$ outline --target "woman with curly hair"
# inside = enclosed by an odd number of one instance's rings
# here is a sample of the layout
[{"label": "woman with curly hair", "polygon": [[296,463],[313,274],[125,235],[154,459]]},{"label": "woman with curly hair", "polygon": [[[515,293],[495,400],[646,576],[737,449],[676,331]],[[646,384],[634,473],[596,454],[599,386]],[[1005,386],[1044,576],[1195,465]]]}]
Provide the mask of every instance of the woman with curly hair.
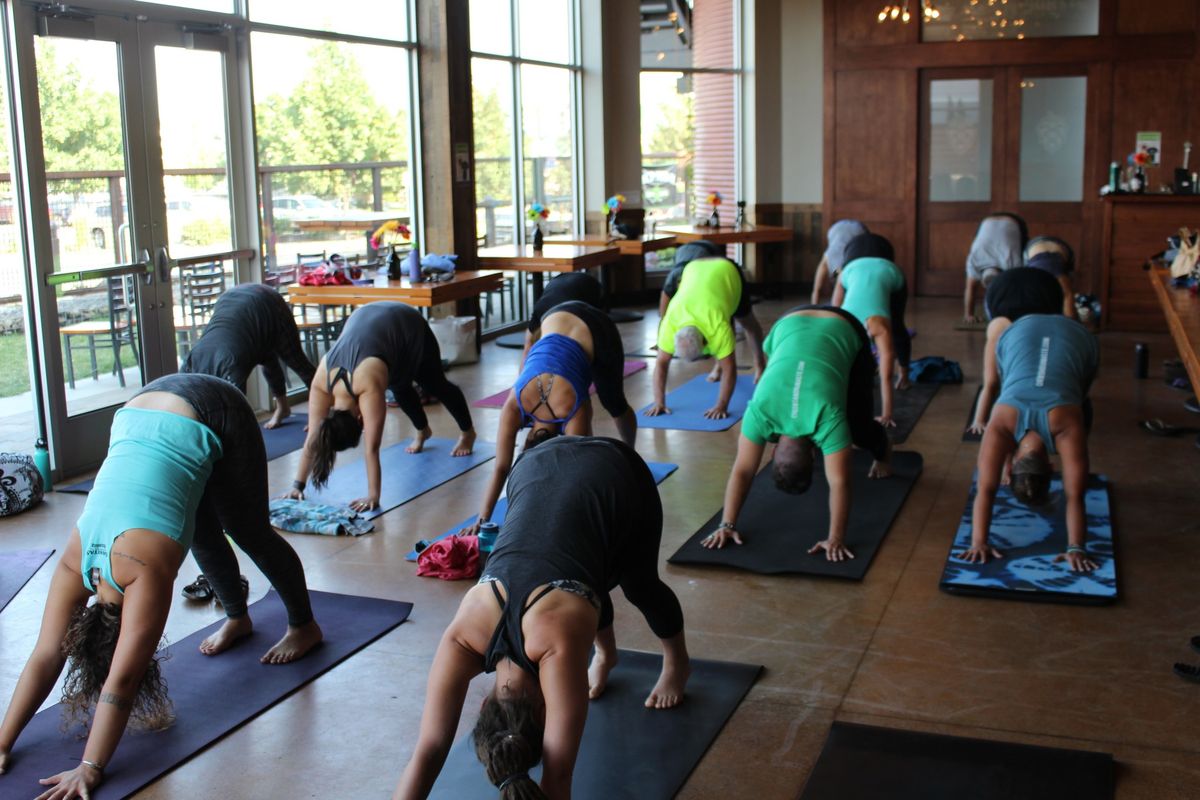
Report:
[{"label": "woman with curly hair", "polygon": [[[617,657],[610,591],[619,584],[628,600],[639,609],[663,645],[663,671],[644,702],[647,708],[666,709],[679,705],[690,670],[679,599],[659,577],[657,567],[663,508],[650,470],[633,449],[613,439],[560,436],[526,450],[513,467],[509,483],[509,510],[479,583],[465,594],[455,617],[443,635],[431,668],[418,742],[393,797],[399,800],[428,797],[451,747],[469,683],[479,672],[496,672],[495,686],[483,704],[473,735],[476,751],[503,800],[569,797],[574,766],[584,728],[589,698],[601,696]],[[527,774],[540,760],[544,768],[539,783]]]},{"label": "woman with curly hair", "polygon": [[288,613],[288,631],[260,660],[267,665],[296,661],[322,640],[322,632],[313,617],[301,562],[292,548],[269,525],[265,447],[252,409],[239,391],[226,381],[208,375],[176,374],[153,381],[115,415],[106,458],[54,573],[37,643],[21,675],[0,728],[0,773],[5,771],[18,737],[49,693],[69,661],[62,699],[69,718],[85,719],[94,707],[94,715],[80,765],[41,781],[49,787],[40,800],[65,800],[87,796],[98,785],[128,723],[153,729],[170,725],[171,708],[155,655],[169,614],[176,575],[190,548],[226,611],[225,624],[199,646],[206,656],[220,653],[253,630],[236,558],[225,534],[252,558],[279,593]]},{"label": "woman with curly hair", "polygon": [[302,500],[309,477],[314,487],[323,487],[333,469],[338,452],[357,446],[365,433],[367,495],[348,504],[354,511],[368,511],[379,507],[382,477],[379,455],[387,409],[385,394],[389,388],[418,432],[406,452],[419,453],[432,432],[413,382],[441,400],[458,425],[461,433],[451,452],[455,456],[471,455],[476,437],[468,404],[460,388],[445,378],[437,339],[419,311],[400,302],[379,301],[361,307],[350,316],[333,348],[322,358],[312,382],[308,401],[309,427],[293,486],[286,496]]}]

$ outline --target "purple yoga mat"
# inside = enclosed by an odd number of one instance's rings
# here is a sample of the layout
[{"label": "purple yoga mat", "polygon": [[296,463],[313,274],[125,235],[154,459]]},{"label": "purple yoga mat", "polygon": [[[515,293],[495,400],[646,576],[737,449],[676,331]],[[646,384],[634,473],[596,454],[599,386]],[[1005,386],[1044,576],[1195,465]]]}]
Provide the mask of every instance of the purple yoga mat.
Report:
[{"label": "purple yoga mat", "polygon": [[37,572],[50,556],[54,553],[54,549],[42,549],[40,550],[27,550],[9,551],[0,553],[0,610],[3,610],[12,599]]},{"label": "purple yoga mat", "polygon": [[[232,649],[215,657],[203,656],[197,649],[201,640],[219,628],[220,621],[166,648],[171,657],[161,664],[178,717],[173,727],[161,732],[126,732],[105,773],[105,781],[91,796],[97,800],[115,800],[131,795],[402,623],[413,609],[410,603],[311,591],[314,614],[324,633],[325,641],[302,659],[286,665],[263,665],[257,659],[278,639],[286,624],[286,613],[275,592],[250,607],[256,630]],[[8,773],[0,777],[0,794],[6,797],[35,797],[40,791],[38,780],[77,766],[85,745],[80,729],[62,733],[60,708],[57,704],[38,713],[22,733],[12,753],[14,763]]]},{"label": "purple yoga mat", "polygon": [[[505,389],[500,392],[476,401],[472,404],[474,407],[489,408],[501,408],[504,404],[511,389]],[[623,377],[627,377],[646,368],[646,363],[639,361],[627,361],[624,362]],[[589,388],[593,395],[596,391],[594,384]]]}]

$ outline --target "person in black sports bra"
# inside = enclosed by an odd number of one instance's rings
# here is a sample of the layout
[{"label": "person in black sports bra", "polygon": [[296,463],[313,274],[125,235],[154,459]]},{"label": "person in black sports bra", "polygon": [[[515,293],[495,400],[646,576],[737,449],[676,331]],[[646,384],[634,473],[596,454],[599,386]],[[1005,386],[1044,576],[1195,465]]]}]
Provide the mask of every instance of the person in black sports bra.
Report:
[{"label": "person in black sports bra", "polygon": [[[454,620],[443,634],[430,672],[419,740],[393,797],[406,800],[428,796],[453,742],[468,685],[479,672],[496,672],[495,686],[484,703],[473,735],[478,753],[494,786],[537,789],[526,773],[540,760],[544,766],[539,789],[550,797],[567,797],[590,699],[601,695],[617,655],[609,592],[619,585],[663,643],[664,669],[644,705],[663,710],[680,704],[690,670],[680,605],[673,591],[660,579],[657,567],[663,508],[650,470],[633,449],[614,439],[565,436],[551,439],[526,452],[515,463],[509,481],[509,509],[483,576],[462,600]],[[594,644],[595,653],[588,667],[588,654]],[[540,796],[532,791],[513,796]]]},{"label": "person in black sports bra", "polygon": [[285,496],[301,499],[311,471],[313,486],[323,486],[333,468],[337,452],[356,446],[366,433],[365,459],[368,495],[350,502],[350,507],[359,512],[378,508],[381,488],[380,448],[386,416],[385,390],[390,389],[418,432],[406,451],[417,454],[432,434],[414,382],[441,400],[462,431],[451,453],[457,457],[471,454],[476,436],[467,403],[460,388],[446,379],[442,366],[439,346],[427,322],[416,309],[399,302],[380,301],[363,306],[350,315],[337,342],[322,359],[313,378],[308,401],[309,427],[292,490]]}]

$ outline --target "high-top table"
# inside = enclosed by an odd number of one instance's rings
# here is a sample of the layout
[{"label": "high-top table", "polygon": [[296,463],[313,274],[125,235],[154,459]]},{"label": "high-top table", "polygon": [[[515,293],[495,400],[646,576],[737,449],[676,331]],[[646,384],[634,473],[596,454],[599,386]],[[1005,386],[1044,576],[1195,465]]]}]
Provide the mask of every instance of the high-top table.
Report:
[{"label": "high-top table", "polygon": [[688,225],[670,225],[657,227],[657,233],[674,237],[681,243],[704,239],[719,245],[786,242],[793,240],[794,232],[790,228],[779,226],[743,224],[739,226],[723,226],[715,227]]},{"label": "high-top table", "polygon": [[1186,290],[1171,286],[1170,270],[1148,264],[1148,275],[1154,294],[1158,299],[1175,343],[1194,389],[1200,389],[1200,298]]},{"label": "high-top table", "polygon": [[[596,235],[591,237],[573,238],[568,235],[556,236],[547,239],[547,244],[569,244],[585,246],[616,246],[621,253],[620,268],[632,271],[644,269],[644,258],[647,253],[663,250],[677,245],[677,239],[673,236],[665,234],[647,234],[641,237],[630,239],[608,239],[602,235]],[[640,321],[644,318],[642,314],[624,309],[610,309],[608,313],[615,323]],[[611,281],[608,274],[602,274],[606,296],[612,292]],[[608,273],[607,269],[602,269],[602,273]]]}]

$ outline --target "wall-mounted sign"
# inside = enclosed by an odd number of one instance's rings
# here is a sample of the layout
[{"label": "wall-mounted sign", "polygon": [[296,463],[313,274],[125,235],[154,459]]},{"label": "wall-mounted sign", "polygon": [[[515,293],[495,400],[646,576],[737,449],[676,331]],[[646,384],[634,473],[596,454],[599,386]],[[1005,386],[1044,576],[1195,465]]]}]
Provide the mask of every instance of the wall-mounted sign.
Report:
[{"label": "wall-mounted sign", "polygon": [[1160,165],[1161,161],[1161,155],[1162,139],[1161,132],[1157,131],[1139,131],[1136,135],[1136,142],[1134,152],[1146,152],[1150,159],[1150,164],[1155,165]]}]

